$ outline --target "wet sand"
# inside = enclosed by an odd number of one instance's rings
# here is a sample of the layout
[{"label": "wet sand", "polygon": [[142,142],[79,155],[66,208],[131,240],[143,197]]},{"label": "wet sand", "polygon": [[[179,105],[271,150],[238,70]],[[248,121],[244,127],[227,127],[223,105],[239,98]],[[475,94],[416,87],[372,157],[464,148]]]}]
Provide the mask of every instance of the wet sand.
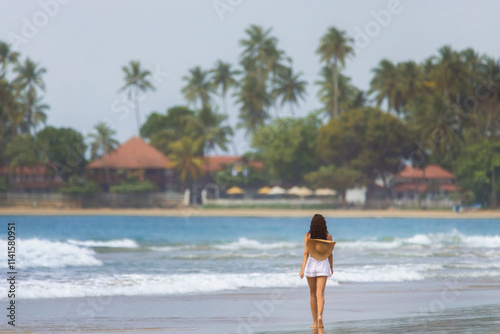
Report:
[{"label": "wet sand", "polygon": [[381,210],[324,210],[280,209],[206,209],[196,208],[174,209],[113,209],[109,208],[95,209],[60,209],[28,208],[11,207],[7,208],[0,208],[0,215],[32,215],[36,216],[45,215],[114,215],[137,216],[166,216],[179,217],[202,216],[223,216],[246,217],[310,217],[319,212],[328,217],[365,217],[436,218],[500,218],[500,210],[483,210],[458,214],[448,210],[444,211],[430,210],[399,210],[395,209]]},{"label": "wet sand", "polygon": [[325,330],[311,330],[312,319],[310,314],[308,289],[305,280],[303,287],[290,289],[241,289],[237,291],[198,295],[156,296],[124,296],[48,299],[28,299],[19,301],[18,317],[16,329],[4,333],[76,332],[81,333],[163,333],[171,332],[188,333],[362,333],[370,332],[385,333],[431,332],[442,333],[500,333],[500,284],[469,282],[455,282],[451,281],[386,283],[327,284],[324,317]]}]

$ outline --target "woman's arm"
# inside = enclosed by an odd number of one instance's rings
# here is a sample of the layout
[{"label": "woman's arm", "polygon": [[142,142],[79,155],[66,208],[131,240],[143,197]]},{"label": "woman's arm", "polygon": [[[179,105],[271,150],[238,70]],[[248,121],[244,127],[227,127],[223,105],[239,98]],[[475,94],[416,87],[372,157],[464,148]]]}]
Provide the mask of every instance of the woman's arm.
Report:
[{"label": "woman's arm", "polygon": [[307,241],[310,239],[310,235],[307,233],[304,238],[304,250],[302,263],[301,270],[299,274],[300,278],[302,279],[304,276],[304,272],[308,257],[309,253],[306,246]]},{"label": "woman's arm", "polygon": [[[333,251],[328,258],[328,259],[332,273],[333,275]],[[327,236],[327,240],[328,240],[332,241],[332,237],[331,234],[328,234]]]}]

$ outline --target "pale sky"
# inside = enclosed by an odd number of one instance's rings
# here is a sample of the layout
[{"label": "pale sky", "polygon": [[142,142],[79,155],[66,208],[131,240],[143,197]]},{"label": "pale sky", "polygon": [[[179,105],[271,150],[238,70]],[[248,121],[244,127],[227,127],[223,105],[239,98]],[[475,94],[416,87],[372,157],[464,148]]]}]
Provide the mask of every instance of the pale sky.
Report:
[{"label": "pale sky", "polygon": [[[500,1],[374,0],[370,1],[296,0],[148,0],[58,0],[22,1],[0,0],[0,40],[13,43],[23,58],[27,56],[47,69],[45,102],[49,104],[48,125],[71,127],[87,135],[98,121],[105,121],[117,130],[117,139],[122,143],[137,132],[133,108],[123,108],[118,91],[123,84],[122,66],[128,64],[130,60],[139,60],[143,66],[156,72],[157,90],[148,94],[141,103],[142,122],[152,110],[163,112],[169,107],[186,104],[180,91],[184,84],[181,78],[195,65],[208,70],[219,59],[238,65],[238,57],[241,50],[238,43],[244,36],[244,30],[252,24],[273,28],[273,35],[279,39],[278,46],[292,58],[294,71],[301,71],[308,82],[307,97],[296,110],[297,115],[304,115],[320,106],[315,85],[321,65],[315,51],[321,37],[330,26],[334,26],[356,39],[357,53],[347,64],[344,71],[360,89],[366,90],[372,75],[371,71],[383,57],[394,61],[421,60],[437,52],[440,47],[447,44],[458,50],[472,47],[477,51],[497,58],[499,54],[498,14],[500,10]],[[240,154],[249,149],[241,130],[235,138]],[[230,103],[230,123],[237,124],[238,106]],[[224,13],[215,9],[216,4],[227,9]]]}]

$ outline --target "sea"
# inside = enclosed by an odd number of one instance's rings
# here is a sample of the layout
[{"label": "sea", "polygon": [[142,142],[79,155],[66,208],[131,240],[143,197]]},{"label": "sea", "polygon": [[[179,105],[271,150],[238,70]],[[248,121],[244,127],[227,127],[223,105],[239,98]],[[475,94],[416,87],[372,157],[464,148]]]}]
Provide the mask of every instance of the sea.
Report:
[{"label": "sea", "polygon": [[[2,216],[5,227],[4,237],[0,239],[0,249],[7,249],[7,222],[16,224],[16,269],[20,278],[16,299],[36,301],[42,306],[44,300],[56,301],[70,298],[116,296],[179,298],[194,296],[213,296],[248,290],[255,292],[266,291],[270,288],[289,289],[301,288],[307,291],[307,282],[299,277],[304,245],[304,234],[309,231],[310,218],[215,217],[71,216]],[[334,252],[334,275],[327,281],[327,286],[335,287],[390,283],[391,288],[431,285],[435,283],[458,282],[462,285],[493,286],[500,284],[500,221],[496,219],[375,218],[340,218],[326,217],[328,230],[336,244]],[[7,259],[0,262],[1,271],[7,272]],[[7,293],[1,293],[0,303],[7,301]]]}]

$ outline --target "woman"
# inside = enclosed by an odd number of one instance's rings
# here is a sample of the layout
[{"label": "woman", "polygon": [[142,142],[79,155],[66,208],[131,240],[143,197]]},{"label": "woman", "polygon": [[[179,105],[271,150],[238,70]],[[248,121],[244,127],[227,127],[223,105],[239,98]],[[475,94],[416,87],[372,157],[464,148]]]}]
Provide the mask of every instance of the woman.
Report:
[{"label": "woman", "polygon": [[[313,320],[313,324],[310,328],[323,328],[324,294],[327,278],[332,276],[333,272],[333,255],[332,253],[334,242],[329,251],[329,256],[320,262],[311,256],[310,255],[310,247],[308,251],[308,242],[312,239],[332,240],[332,236],[328,232],[326,224],[326,221],[323,216],[319,214],[315,214],[311,221],[309,232],[304,236],[304,248],[303,259],[300,274],[299,273],[301,280],[306,275],[310,291],[310,304]],[[323,255],[326,257],[327,253]]]}]

